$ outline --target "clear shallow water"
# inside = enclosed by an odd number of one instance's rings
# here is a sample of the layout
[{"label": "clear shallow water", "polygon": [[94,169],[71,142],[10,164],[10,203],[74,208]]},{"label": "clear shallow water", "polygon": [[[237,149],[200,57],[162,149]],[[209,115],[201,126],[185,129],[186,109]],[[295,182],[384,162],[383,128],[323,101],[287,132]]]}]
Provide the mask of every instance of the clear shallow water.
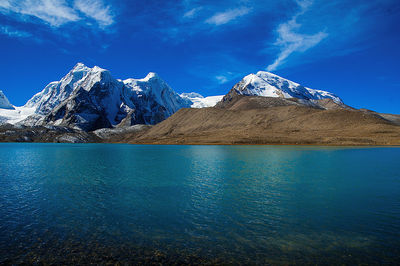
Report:
[{"label": "clear shallow water", "polygon": [[400,262],[400,148],[348,148],[280,146],[147,146],[92,144],[79,145],[65,144],[0,144],[0,264],[23,263],[112,263],[117,262],[219,264],[290,264],[385,263],[394,264]]}]

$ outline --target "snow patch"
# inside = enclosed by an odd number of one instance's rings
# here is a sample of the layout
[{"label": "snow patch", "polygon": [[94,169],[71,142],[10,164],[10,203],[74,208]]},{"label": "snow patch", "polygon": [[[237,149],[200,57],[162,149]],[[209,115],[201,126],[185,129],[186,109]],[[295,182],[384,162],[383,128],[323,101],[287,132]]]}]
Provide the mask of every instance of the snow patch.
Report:
[{"label": "snow patch", "polygon": [[29,107],[14,107],[14,109],[0,109],[0,115],[2,123],[16,124],[24,120],[35,113],[35,107],[27,108]]},{"label": "snow patch", "polygon": [[213,107],[220,101],[221,101],[224,96],[224,95],[211,96],[205,97],[197,93],[192,92],[190,93],[184,93],[180,94],[181,97],[187,99],[191,101],[192,103],[190,107],[193,108],[200,108]]}]

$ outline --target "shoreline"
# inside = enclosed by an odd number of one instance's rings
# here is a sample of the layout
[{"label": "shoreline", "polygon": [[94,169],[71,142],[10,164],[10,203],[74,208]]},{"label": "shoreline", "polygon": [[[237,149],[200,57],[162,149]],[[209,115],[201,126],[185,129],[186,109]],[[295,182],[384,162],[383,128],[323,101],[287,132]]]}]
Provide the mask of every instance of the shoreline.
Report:
[{"label": "shoreline", "polygon": [[320,144],[316,143],[299,143],[295,144],[287,143],[260,143],[256,144],[252,143],[231,143],[233,144],[225,143],[153,143],[149,142],[143,143],[118,142],[80,142],[76,143],[66,142],[0,142],[0,144],[8,144],[6,143],[15,144],[114,144],[131,145],[154,146],[287,146],[310,147],[314,146],[323,147],[367,147],[365,148],[374,147],[383,147],[387,148],[391,147],[396,148],[400,148],[400,144],[328,144],[324,143]]}]

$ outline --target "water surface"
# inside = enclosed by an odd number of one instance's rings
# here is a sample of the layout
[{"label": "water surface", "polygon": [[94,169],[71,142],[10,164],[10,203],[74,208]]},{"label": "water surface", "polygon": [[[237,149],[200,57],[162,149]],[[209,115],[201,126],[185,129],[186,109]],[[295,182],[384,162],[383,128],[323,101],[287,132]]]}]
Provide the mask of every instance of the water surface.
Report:
[{"label": "water surface", "polygon": [[400,263],[400,148],[357,148],[278,146],[165,146],[90,144],[0,144],[0,264],[27,263],[124,263],[261,264],[362,264]]}]

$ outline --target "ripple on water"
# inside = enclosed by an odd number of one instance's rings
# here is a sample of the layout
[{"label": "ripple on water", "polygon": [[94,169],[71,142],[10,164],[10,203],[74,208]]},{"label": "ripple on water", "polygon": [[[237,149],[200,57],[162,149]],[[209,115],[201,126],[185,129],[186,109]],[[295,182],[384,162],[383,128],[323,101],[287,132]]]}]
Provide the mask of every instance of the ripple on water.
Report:
[{"label": "ripple on water", "polygon": [[151,263],[178,264],[363,264],[398,264],[400,251],[400,165],[400,149],[392,148],[350,149],[310,147],[239,146],[150,146],[116,145],[10,144],[0,144],[0,264],[36,263],[59,264]]}]

